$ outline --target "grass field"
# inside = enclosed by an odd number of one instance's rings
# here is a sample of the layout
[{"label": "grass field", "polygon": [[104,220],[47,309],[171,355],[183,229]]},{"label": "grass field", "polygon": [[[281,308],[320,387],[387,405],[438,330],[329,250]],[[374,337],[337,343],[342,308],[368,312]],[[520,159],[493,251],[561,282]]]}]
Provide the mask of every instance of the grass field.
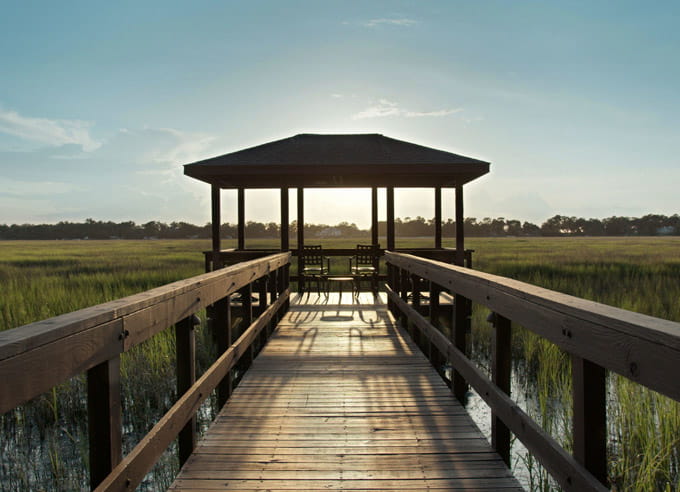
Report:
[{"label": "grass field", "polygon": [[[189,240],[161,241],[46,241],[0,242],[0,329],[6,329],[135,293],[204,271],[201,251],[209,248],[209,241]],[[471,238],[466,246],[474,250],[475,268],[581,297],[680,322],[680,238]],[[87,482],[87,448],[83,377],[68,382],[28,404],[0,417],[0,486],[5,490],[29,490],[40,488],[63,490],[81,489]],[[608,408],[612,483],[620,490],[676,490],[680,482],[680,413],[678,404],[616,376],[609,376]],[[513,391],[526,409],[569,449],[571,395],[568,357],[551,344],[517,327],[513,339]],[[125,450],[129,450],[174,400],[174,338],[169,330],[123,356]],[[475,309],[473,316],[472,354],[482,364],[487,364],[490,329],[483,309]],[[162,489],[170,480],[176,463],[170,451],[145,486],[150,489]],[[541,469],[520,454],[516,455],[528,472],[527,483],[535,490],[548,490],[552,486]],[[199,332],[199,364],[208,365],[213,354],[202,328]],[[432,246],[432,239],[400,239],[398,247]],[[353,247],[357,240],[322,240],[326,247]],[[249,247],[276,247],[277,241],[248,242]],[[346,260],[335,259],[336,272],[346,268]]]}]

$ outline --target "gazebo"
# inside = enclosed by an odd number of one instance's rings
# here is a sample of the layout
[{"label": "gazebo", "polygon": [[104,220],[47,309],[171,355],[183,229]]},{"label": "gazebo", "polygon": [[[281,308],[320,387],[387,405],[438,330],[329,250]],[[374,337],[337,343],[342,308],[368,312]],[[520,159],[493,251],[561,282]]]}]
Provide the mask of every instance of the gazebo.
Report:
[{"label": "gazebo", "polygon": [[[387,137],[380,134],[299,134],[294,136],[208,159],[183,166],[185,174],[210,184],[212,189],[212,251],[206,252],[206,271],[228,264],[268,254],[273,250],[248,250],[245,246],[245,189],[281,189],[281,251],[289,251],[289,188],[297,188],[297,249],[293,254],[301,254],[304,243],[304,188],[371,188],[371,232],[373,244],[378,244],[378,188],[386,187],[386,250],[395,250],[394,188],[434,188],[435,227],[434,248],[403,250],[427,257],[453,262],[461,266],[465,264],[463,194],[463,185],[489,172],[488,162]],[[236,189],[238,213],[237,250],[222,250],[220,242],[220,189]],[[442,248],[442,188],[455,188],[456,250]],[[344,250],[335,250],[331,255],[345,256],[352,253]]]}]

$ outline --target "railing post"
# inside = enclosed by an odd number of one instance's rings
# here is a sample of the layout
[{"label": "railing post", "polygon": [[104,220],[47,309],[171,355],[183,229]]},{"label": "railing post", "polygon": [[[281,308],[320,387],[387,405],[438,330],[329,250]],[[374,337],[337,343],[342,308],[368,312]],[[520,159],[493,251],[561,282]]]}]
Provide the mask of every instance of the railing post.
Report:
[{"label": "railing post", "polygon": [[[213,329],[213,335],[217,345],[218,357],[222,355],[229,347],[233,341],[232,333],[231,310],[230,304],[231,296],[226,296],[216,302],[213,307],[214,317],[212,329]],[[232,392],[233,380],[232,370],[226,376],[217,387],[217,397],[218,407],[222,408],[229,398]]]},{"label": "railing post", "polygon": [[[421,296],[420,295],[420,277],[414,274],[410,274],[410,278],[412,297],[412,305],[415,310],[420,313]],[[414,326],[413,337],[416,342],[421,348],[423,351],[424,339],[424,335],[419,328]]]},{"label": "railing post", "polygon": [[[258,308],[258,316],[262,315],[266,311],[268,304],[268,288],[269,274],[262,276],[258,281],[258,295],[259,299]],[[259,353],[259,352],[263,346],[268,334],[267,329],[263,329],[257,337],[257,344],[255,347],[255,353]]]},{"label": "railing post", "polygon": [[[400,295],[402,300],[406,303],[408,302],[408,287],[410,282],[408,273],[405,269],[399,268],[398,270],[400,290]],[[408,319],[404,313],[400,313],[400,320],[403,320],[404,328],[408,330],[412,337],[412,333],[409,329],[409,323]]]},{"label": "railing post", "polygon": [[91,368],[87,372],[88,420],[90,477],[90,485],[93,490],[102,482],[122,459],[121,389],[120,382],[120,357],[115,357]]},{"label": "railing post", "polygon": [[573,413],[573,457],[594,475],[602,484],[607,485],[607,460],[606,445],[607,441],[606,420],[606,374],[604,368],[588,360],[572,355]]},{"label": "railing post", "polygon": [[[241,289],[239,291],[241,297],[242,307],[242,326],[241,333],[247,329],[253,323],[252,298],[252,283],[249,283]],[[246,367],[250,366],[252,362],[254,354],[253,353],[253,343],[250,347],[245,355],[244,360]]]},{"label": "railing post", "polygon": [[[269,302],[274,303],[278,296],[278,269],[270,272],[268,280],[269,296]],[[270,336],[274,328],[278,322],[280,318],[280,311],[273,316],[271,321],[269,324],[269,328],[266,333],[266,339]]]},{"label": "railing post", "polygon": [[[193,315],[182,320],[175,325],[176,348],[177,396],[179,398],[196,382],[195,355],[195,333],[194,326],[195,319]],[[194,415],[179,432],[178,437],[178,451],[180,468],[185,463],[195,448],[196,442],[196,416]]]},{"label": "railing post", "polygon": [[[441,332],[439,319],[440,313],[440,296],[441,288],[434,282],[430,281],[429,306],[429,313],[430,323]],[[442,368],[443,367],[441,354],[435,345],[430,342],[429,344],[430,358],[431,362],[441,377],[443,375]]]},{"label": "railing post", "polygon": [[[492,341],[492,380],[497,387],[509,396],[511,392],[511,321],[504,317],[494,313],[493,317],[494,331]],[[496,415],[492,413],[492,446],[501,457],[508,467],[511,467],[510,454],[510,432],[508,428]]]},{"label": "railing post", "polygon": [[[466,334],[468,323],[468,302],[466,298],[459,294],[455,294],[454,299],[454,321],[451,336],[453,345],[464,354],[466,354]],[[467,384],[461,374],[453,369],[452,380],[452,387],[454,395],[460,402],[464,404],[467,391]]]}]

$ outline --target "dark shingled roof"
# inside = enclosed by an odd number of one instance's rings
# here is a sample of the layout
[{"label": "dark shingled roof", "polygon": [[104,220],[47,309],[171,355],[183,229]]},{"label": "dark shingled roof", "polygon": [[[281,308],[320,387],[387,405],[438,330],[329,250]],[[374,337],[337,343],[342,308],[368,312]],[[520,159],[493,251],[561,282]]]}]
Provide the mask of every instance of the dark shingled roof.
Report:
[{"label": "dark shingled roof", "polygon": [[390,138],[379,134],[358,134],[336,135],[300,134],[295,136],[212,158],[184,166],[184,174],[224,188],[337,187],[416,187],[453,186],[466,183],[489,172],[489,163],[460,155]]}]

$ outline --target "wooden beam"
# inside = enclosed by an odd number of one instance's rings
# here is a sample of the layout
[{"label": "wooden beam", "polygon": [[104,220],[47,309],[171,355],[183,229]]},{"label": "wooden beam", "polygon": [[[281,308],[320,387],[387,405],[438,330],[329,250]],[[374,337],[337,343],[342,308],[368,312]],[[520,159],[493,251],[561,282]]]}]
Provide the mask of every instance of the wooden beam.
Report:
[{"label": "wooden beam", "polygon": [[435,248],[442,248],[442,187],[435,187],[434,192],[435,204],[434,202],[435,242]]},{"label": "wooden beam", "polygon": [[280,204],[281,222],[280,232],[281,234],[281,251],[290,251],[289,230],[289,188],[281,188]]},{"label": "wooden beam", "polygon": [[387,249],[393,251],[395,248],[395,228],[394,205],[394,187],[388,187],[386,191],[387,199],[386,215],[387,237]]},{"label": "wooden beam", "polygon": [[[499,389],[509,396],[511,392],[511,320],[499,315],[494,314],[494,332],[492,340],[492,381]],[[497,415],[492,412],[492,445],[507,465],[511,467],[510,452],[510,432],[508,428]]]},{"label": "wooden beam", "polygon": [[599,365],[577,356],[572,356],[573,400],[573,453],[576,460],[592,473],[605,487],[608,481],[607,466],[606,390],[606,377],[605,370]]},{"label": "wooden beam", "polygon": [[243,188],[238,188],[237,195],[237,205],[238,221],[237,228],[238,242],[237,249],[241,250],[245,249],[245,194]]},{"label": "wooden beam", "polygon": [[95,489],[111,472],[122,461],[122,431],[121,408],[120,358],[116,356],[95,366],[87,372],[88,431],[89,440],[90,483],[91,489]]},{"label": "wooden beam", "polygon": [[[175,325],[176,349],[177,395],[179,399],[186,391],[188,391],[195,382],[196,378],[195,351],[196,353],[194,322],[194,316],[192,315],[182,320]],[[178,435],[178,451],[180,468],[185,463],[195,448],[197,440],[196,423],[195,414],[184,426]]]},{"label": "wooden beam", "polygon": [[465,247],[464,242],[464,217],[463,194],[463,186],[458,184],[455,188],[455,218],[456,240],[456,265],[460,266],[464,266],[465,253],[464,252]]},{"label": "wooden beam", "polygon": [[300,275],[300,279],[298,283],[298,288],[299,292],[304,292],[304,277],[301,275],[304,268],[304,258],[302,253],[304,246],[304,188],[297,188],[297,238],[298,260],[298,274]]},{"label": "wooden beam", "polygon": [[372,244],[376,245],[379,244],[378,223],[378,191],[376,187],[371,188],[371,230]]},{"label": "wooden beam", "polygon": [[212,237],[212,249],[213,253],[212,260],[212,270],[222,267],[219,255],[221,249],[220,238],[221,210],[220,189],[218,185],[211,185],[211,201],[212,221],[211,225]]}]

